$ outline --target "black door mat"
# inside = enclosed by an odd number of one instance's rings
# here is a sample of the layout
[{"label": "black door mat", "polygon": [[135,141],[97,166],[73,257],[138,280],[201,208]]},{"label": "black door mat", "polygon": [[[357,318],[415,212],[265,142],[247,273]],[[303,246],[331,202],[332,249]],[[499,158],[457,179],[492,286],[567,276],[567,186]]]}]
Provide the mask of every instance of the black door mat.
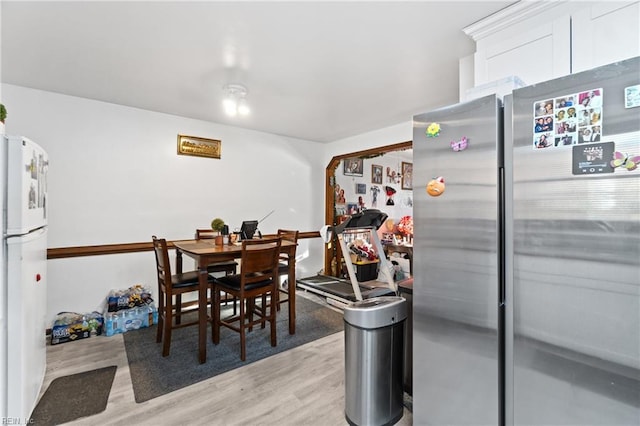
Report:
[{"label": "black door mat", "polygon": [[40,425],[57,425],[65,423],[81,418],[97,414],[105,410],[117,367],[111,366],[54,379],[40,399],[31,416],[31,424]]}]

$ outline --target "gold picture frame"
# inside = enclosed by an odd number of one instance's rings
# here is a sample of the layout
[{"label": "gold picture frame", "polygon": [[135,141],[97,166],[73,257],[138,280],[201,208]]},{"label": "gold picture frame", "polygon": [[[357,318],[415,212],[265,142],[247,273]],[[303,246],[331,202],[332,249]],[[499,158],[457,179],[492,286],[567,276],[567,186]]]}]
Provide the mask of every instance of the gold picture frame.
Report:
[{"label": "gold picture frame", "polygon": [[199,137],[178,134],[177,141],[177,151],[178,155],[185,155],[221,159],[221,140],[210,139]]},{"label": "gold picture frame", "polygon": [[413,188],[412,179],[412,170],[413,164],[406,162],[402,162],[401,167],[401,173],[402,177],[401,184],[401,190],[410,190]]}]

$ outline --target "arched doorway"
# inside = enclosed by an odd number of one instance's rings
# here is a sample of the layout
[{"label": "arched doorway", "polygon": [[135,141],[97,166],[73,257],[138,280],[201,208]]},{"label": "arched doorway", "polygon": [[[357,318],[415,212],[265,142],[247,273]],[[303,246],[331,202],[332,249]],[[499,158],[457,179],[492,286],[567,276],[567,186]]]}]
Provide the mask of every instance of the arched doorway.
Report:
[{"label": "arched doorway", "polygon": [[[336,170],[343,160],[348,159],[369,159],[397,151],[404,151],[412,148],[412,141],[407,141],[399,143],[345,154],[334,156],[326,167],[325,190],[325,224],[333,225],[337,225],[339,216],[336,213],[336,198],[335,194],[336,178]],[[325,275],[338,276],[341,256],[339,245],[334,235],[332,241],[325,245],[324,264],[324,271]]]}]

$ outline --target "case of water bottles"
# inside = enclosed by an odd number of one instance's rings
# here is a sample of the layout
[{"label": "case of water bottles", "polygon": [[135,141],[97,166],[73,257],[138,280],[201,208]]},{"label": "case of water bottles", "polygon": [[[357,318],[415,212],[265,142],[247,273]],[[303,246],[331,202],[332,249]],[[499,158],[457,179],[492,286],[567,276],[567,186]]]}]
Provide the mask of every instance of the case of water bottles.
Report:
[{"label": "case of water bottles", "polygon": [[106,336],[113,336],[113,335],[151,326],[158,322],[158,314],[157,309],[153,303],[143,306],[139,306],[129,309],[120,310],[116,312],[106,312],[104,316],[104,324]]}]

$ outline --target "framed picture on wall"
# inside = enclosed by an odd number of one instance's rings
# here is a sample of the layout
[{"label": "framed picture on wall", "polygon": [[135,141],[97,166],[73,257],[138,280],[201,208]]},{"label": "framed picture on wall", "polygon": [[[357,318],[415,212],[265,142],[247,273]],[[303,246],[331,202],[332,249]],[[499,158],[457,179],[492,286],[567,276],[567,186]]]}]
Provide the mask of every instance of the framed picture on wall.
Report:
[{"label": "framed picture on wall", "polygon": [[371,183],[374,184],[382,184],[382,180],[383,168],[381,165],[378,165],[372,164],[372,171]]},{"label": "framed picture on wall", "polygon": [[343,160],[344,167],[343,170],[343,174],[347,176],[363,176],[363,159],[357,158],[348,158]]},{"label": "framed picture on wall", "polygon": [[362,183],[356,183],[356,194],[366,194],[366,184]]},{"label": "framed picture on wall", "polygon": [[402,175],[401,188],[403,190],[408,190],[412,189],[412,163],[402,162],[401,175]]}]

